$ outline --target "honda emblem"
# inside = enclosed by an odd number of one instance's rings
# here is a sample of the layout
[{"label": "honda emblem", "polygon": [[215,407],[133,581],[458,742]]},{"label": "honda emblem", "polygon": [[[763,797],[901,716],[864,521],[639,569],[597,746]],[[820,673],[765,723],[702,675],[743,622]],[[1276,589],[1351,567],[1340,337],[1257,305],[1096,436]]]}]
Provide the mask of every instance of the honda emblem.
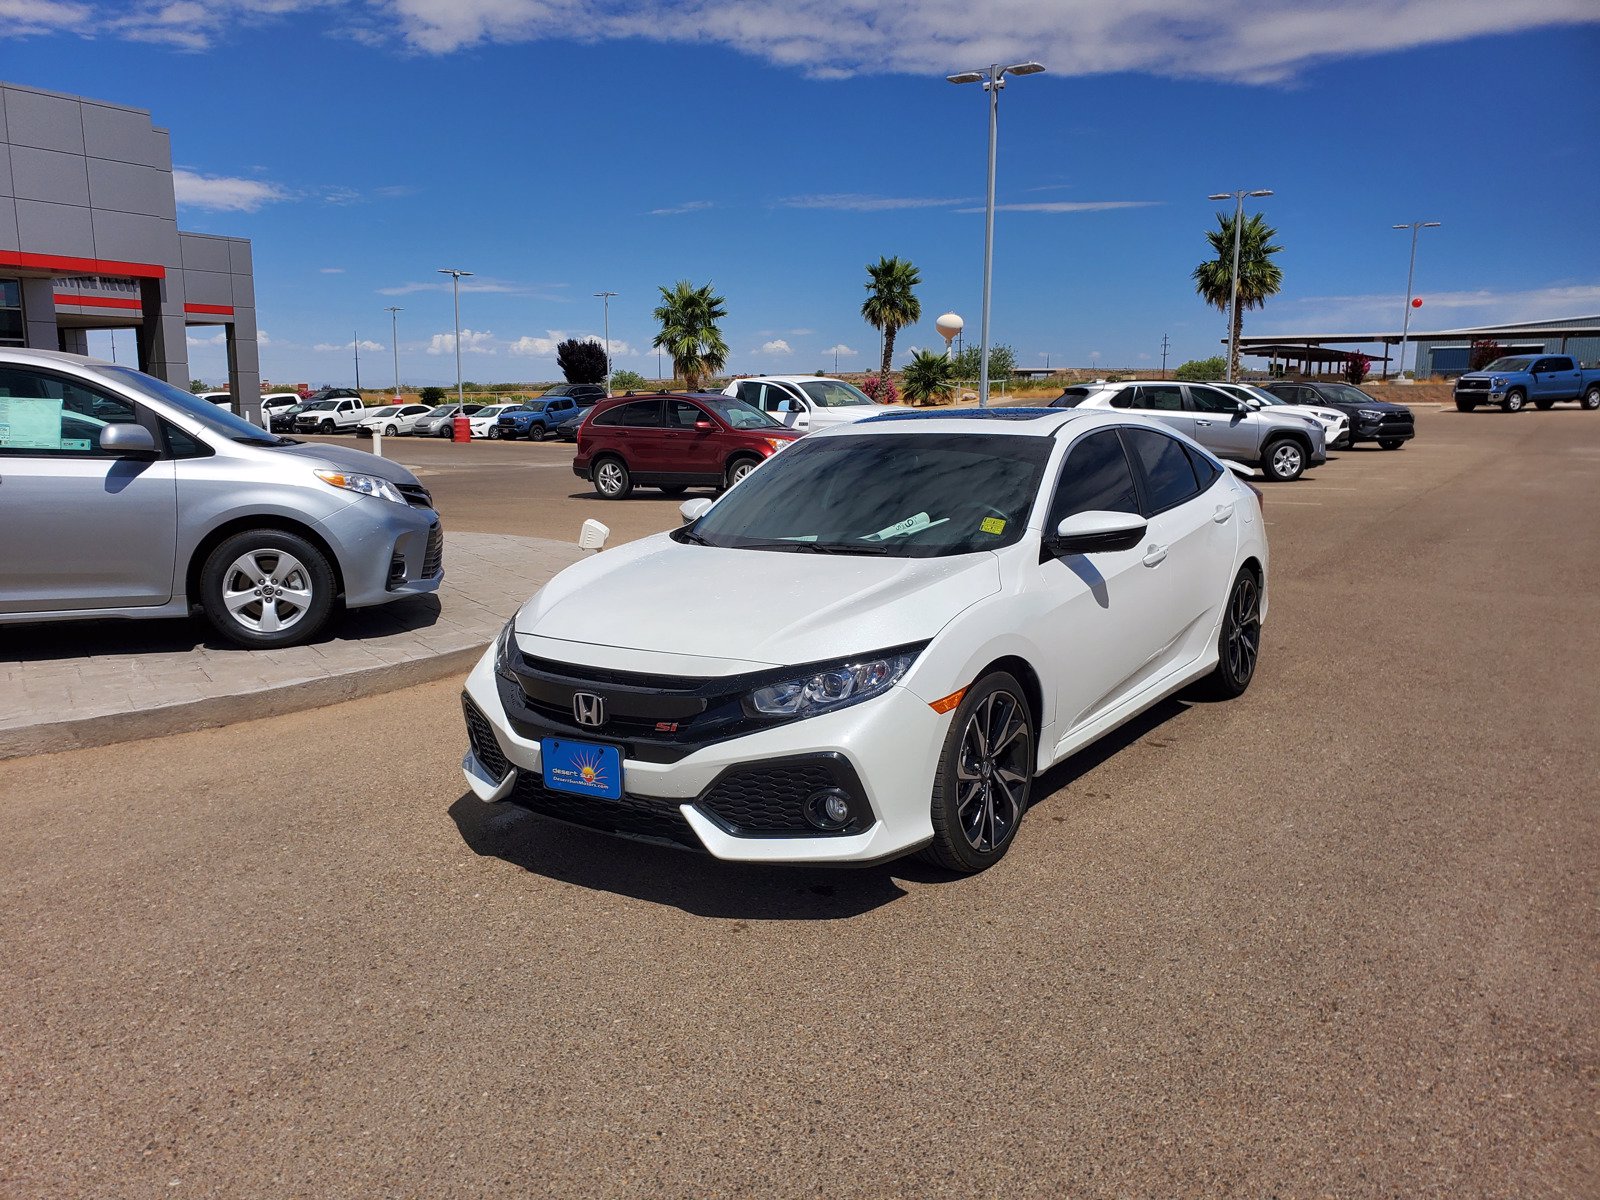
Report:
[{"label": "honda emblem", "polygon": [[605,704],[602,697],[589,693],[574,693],[572,703],[574,718],[579,725],[592,728],[602,726],[606,720]]}]

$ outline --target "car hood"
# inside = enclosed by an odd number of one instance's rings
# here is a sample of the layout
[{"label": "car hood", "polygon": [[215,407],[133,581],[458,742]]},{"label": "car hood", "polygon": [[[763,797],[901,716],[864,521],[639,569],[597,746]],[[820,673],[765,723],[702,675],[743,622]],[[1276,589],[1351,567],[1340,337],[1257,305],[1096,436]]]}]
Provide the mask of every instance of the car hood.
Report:
[{"label": "car hood", "polygon": [[414,485],[418,483],[416,476],[398,463],[357,449],[337,445],[305,443],[287,447],[275,448],[272,452],[305,459],[312,468],[323,466],[339,470],[370,475],[396,483]]},{"label": "car hood", "polygon": [[515,620],[517,634],[600,647],[623,648],[648,654],[776,666],[821,661],[930,639],[961,611],[1000,589],[999,562],[993,553],[919,559],[820,555],[802,552],[739,550],[681,544],[664,533],[595,555],[557,575],[520,610]]},{"label": "car hood", "polygon": [[1373,399],[1359,402],[1352,402],[1324,400],[1319,403],[1325,403],[1332,407],[1352,410],[1357,409],[1366,409],[1382,412],[1410,412],[1407,406],[1392,402]]}]

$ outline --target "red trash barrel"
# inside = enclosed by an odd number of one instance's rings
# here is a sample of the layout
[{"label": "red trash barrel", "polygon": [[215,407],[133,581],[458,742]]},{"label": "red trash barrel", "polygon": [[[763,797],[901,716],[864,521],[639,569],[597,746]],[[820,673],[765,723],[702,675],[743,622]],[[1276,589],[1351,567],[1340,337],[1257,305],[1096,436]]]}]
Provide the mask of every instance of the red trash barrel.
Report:
[{"label": "red trash barrel", "polygon": [[453,432],[452,441],[457,442],[469,442],[471,438],[470,423],[468,416],[458,414],[453,420]]}]

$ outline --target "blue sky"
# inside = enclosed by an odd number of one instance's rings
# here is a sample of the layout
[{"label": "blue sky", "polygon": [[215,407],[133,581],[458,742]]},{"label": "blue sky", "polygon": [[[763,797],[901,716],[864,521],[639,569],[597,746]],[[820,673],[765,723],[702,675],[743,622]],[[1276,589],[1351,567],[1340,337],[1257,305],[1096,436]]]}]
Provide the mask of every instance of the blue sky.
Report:
[{"label": "blue sky", "polygon": [[[982,91],[945,83],[945,72],[1034,56],[1049,73],[1013,81],[1002,96],[993,326],[1023,365],[1159,366],[1162,334],[1171,336],[1171,364],[1217,351],[1225,320],[1196,299],[1188,274],[1204,254],[1212,191],[1270,186],[1264,210],[1280,233],[1285,291],[1245,322],[1250,333],[1396,328],[1403,308],[1408,237],[1390,225],[1428,218],[1416,267],[1421,329],[1600,312],[1599,159],[1591,132],[1600,113],[1600,10],[1589,0],[1335,0],[1299,12],[1264,0],[1001,0],[988,4],[950,0],[705,0],[653,7],[634,0],[176,0],[0,0],[0,78],[145,107],[172,135],[183,228],[253,238],[264,373],[278,382],[348,382],[352,335],[363,342],[363,383],[391,380],[389,305],[399,305],[400,374],[411,384],[454,380],[447,265],[476,271],[461,294],[469,380],[555,379],[554,340],[601,333],[599,290],[609,289],[616,365],[655,375],[652,313],[659,284],[712,281],[726,298],[731,370],[865,370],[878,360],[878,335],[859,318],[866,262],[897,253],[921,268],[923,321],[900,335],[898,360],[938,341],[932,318],[953,308],[977,340],[987,119]],[[222,350],[197,329],[190,354],[196,375],[223,379]]]}]

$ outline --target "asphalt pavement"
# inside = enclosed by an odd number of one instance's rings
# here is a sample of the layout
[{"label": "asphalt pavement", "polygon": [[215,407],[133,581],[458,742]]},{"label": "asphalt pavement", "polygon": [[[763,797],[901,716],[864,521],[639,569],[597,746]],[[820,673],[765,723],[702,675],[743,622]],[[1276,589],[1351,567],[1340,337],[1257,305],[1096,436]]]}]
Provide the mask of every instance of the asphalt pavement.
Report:
[{"label": "asphalt pavement", "polygon": [[[1297,484],[1264,487],[1274,560],[1261,670],[1246,697],[1225,705],[1170,702],[1049,774],[1008,858],[983,876],[952,880],[911,861],[857,871],[755,870],[562,828],[470,798],[457,771],[464,741],[453,682],[169,739],[0,762],[0,1195],[22,1197],[907,1196],[1595,1197],[1600,1179],[1600,634],[1592,610],[1600,585],[1600,415],[1564,409],[1546,413],[1419,413],[1419,439],[1401,452],[1347,451]],[[569,447],[436,444],[394,450],[424,468],[451,527],[569,537],[589,514],[629,536],[672,524],[674,502],[603,503],[569,474]]]}]

